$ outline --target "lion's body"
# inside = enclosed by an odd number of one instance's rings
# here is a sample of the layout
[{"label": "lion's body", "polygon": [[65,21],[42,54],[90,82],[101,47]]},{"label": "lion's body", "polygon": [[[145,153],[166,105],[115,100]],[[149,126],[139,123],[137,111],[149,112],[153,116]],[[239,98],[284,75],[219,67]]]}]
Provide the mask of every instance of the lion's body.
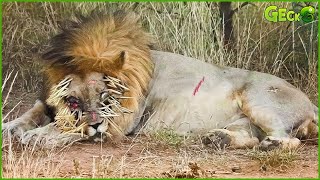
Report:
[{"label": "lion's body", "polygon": [[[152,41],[137,22],[136,18],[131,14],[127,15],[116,13],[103,16],[95,15],[72,22],[62,33],[53,38],[53,42],[48,52],[42,58],[48,62],[44,71],[47,77],[47,85],[49,90],[67,77],[71,80],[64,95],[59,98],[56,104],[47,99],[56,92],[52,91],[47,91],[45,101],[39,102],[23,116],[11,122],[4,124],[3,128],[16,132],[28,142],[42,131],[35,126],[44,126],[44,131],[54,127],[46,121],[38,120],[34,123],[34,119],[41,119],[47,111],[41,110],[45,107],[55,116],[61,109],[70,107],[70,111],[85,112],[83,121],[87,121],[88,125],[87,135],[92,136],[97,132],[106,133],[114,137],[120,134],[126,135],[140,130],[155,131],[165,128],[170,129],[181,135],[191,135],[208,132],[204,137],[203,142],[207,144],[229,145],[237,148],[252,147],[260,143],[263,148],[282,147],[295,147],[301,142],[295,137],[306,138],[317,135],[317,108],[313,105],[305,94],[282,79],[268,74],[228,67],[222,67],[207,63],[191,58],[175,54],[150,50],[149,46]],[[116,78],[115,82],[120,84],[117,88],[113,87],[112,91],[116,90],[121,96],[117,101],[128,113],[118,112],[111,120],[103,119],[101,112],[101,102],[105,102],[104,97],[117,97],[111,93],[105,77]],[[65,142],[81,138],[82,137],[66,134],[62,136],[49,138],[51,142],[56,138],[56,143]],[[40,118],[35,118],[31,115],[40,110],[44,111]],[[82,102],[74,106],[69,106],[73,101]],[[110,127],[107,122],[112,122]]]},{"label": "lion's body", "polygon": [[[284,80],[272,75],[268,74],[228,67],[222,67],[202,62],[196,59],[170,53],[153,51],[152,58],[155,63],[155,68],[153,81],[147,99],[147,109],[152,109],[153,116],[149,119],[149,124],[158,124],[151,129],[155,129],[159,124],[161,128],[169,126],[181,133],[203,129],[208,130],[218,128],[222,128],[244,116],[251,118],[254,116],[262,116],[266,124],[270,123],[272,118],[270,113],[278,115],[280,119],[276,120],[284,125],[286,129],[294,128],[301,120],[314,119],[313,105],[309,100],[306,95],[288,83]],[[252,109],[257,108],[257,114],[251,114],[248,109]]]},{"label": "lion's body", "polygon": [[147,97],[147,109],[151,109],[151,115],[147,127],[152,130],[162,128],[171,128],[180,134],[185,134],[190,131],[219,128],[223,127],[233,120],[236,116],[240,117],[240,113],[237,102],[232,96],[234,86],[222,73],[223,69],[219,67],[202,62],[198,60],[170,53],[152,51],[152,58],[155,63],[154,78],[151,84],[150,91]]}]

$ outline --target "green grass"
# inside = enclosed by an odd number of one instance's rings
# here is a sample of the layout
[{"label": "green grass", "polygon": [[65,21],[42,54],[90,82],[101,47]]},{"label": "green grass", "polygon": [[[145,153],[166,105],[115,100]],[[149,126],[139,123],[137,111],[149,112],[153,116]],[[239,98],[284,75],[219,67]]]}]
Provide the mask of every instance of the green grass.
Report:
[{"label": "green grass", "polygon": [[164,145],[170,145],[168,146],[178,147],[183,144],[184,140],[184,138],[175,133],[173,130],[167,129],[163,129],[158,131],[157,131],[152,134],[151,137],[156,141],[154,142],[159,142]]}]

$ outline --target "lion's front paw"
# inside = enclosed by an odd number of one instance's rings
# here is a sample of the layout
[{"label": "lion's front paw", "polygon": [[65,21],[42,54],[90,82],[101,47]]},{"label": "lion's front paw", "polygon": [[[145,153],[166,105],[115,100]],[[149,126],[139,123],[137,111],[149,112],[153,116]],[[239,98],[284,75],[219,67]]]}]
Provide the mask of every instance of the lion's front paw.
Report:
[{"label": "lion's front paw", "polygon": [[224,131],[223,129],[219,130],[218,128],[217,130],[213,130],[209,132],[201,138],[203,144],[204,144],[216,149],[223,149],[229,146],[230,146],[231,141],[231,137],[227,132],[227,130]]},{"label": "lion's front paw", "polygon": [[296,138],[283,137],[279,137],[267,136],[264,140],[260,142],[259,149],[265,151],[267,151],[279,148],[284,149],[293,149],[298,147],[300,143],[300,140]]},{"label": "lion's front paw", "polygon": [[2,124],[2,135],[5,137],[16,137],[18,140],[22,135],[23,133],[27,131],[27,130],[32,128],[32,127],[24,122],[23,119],[22,119],[19,118],[12,121],[5,123]]},{"label": "lion's front paw", "polygon": [[59,147],[70,144],[74,142],[86,139],[86,137],[83,137],[81,134],[77,133],[62,133],[55,127],[53,123],[51,123],[46,126],[33,129],[26,132],[22,135],[21,139],[21,143],[27,145],[39,146],[41,147],[48,148]]}]

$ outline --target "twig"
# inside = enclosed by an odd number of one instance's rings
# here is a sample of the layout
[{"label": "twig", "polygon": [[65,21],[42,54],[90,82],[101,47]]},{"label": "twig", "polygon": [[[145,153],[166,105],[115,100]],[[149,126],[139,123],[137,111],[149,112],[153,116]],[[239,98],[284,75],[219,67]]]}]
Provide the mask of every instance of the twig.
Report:
[{"label": "twig", "polygon": [[3,112],[4,107],[5,107],[10,94],[12,90],[13,85],[15,82],[16,78],[18,74],[18,73],[17,71],[11,83],[9,90],[3,103],[2,110]]}]

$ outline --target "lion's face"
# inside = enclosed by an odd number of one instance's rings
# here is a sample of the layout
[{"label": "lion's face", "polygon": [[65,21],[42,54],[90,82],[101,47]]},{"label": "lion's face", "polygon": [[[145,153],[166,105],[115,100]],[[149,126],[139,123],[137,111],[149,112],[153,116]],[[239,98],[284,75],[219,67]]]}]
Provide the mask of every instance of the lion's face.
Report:
[{"label": "lion's face", "polygon": [[[57,125],[61,129],[66,129],[66,123],[69,131],[75,128],[77,129],[85,124],[85,131],[88,136],[101,137],[102,135],[106,135],[109,123],[111,123],[115,117],[119,117],[132,112],[131,110],[124,107],[122,105],[123,100],[130,98],[123,95],[129,90],[121,80],[98,72],[91,72],[81,76],[74,74],[69,75],[57,85],[53,87],[50,98],[53,99],[57,93],[59,98],[56,98],[55,102],[56,110],[57,108],[56,117]],[[72,120],[70,122],[70,116]]]},{"label": "lion's face", "polygon": [[90,125],[94,125],[102,122],[102,118],[100,116],[100,112],[103,105],[104,99],[108,94],[108,88],[105,83],[104,74],[94,72],[86,75],[85,77],[81,78],[75,75],[71,75],[72,80],[69,86],[68,94],[65,98],[65,102],[69,108],[71,112],[75,112],[76,120],[80,114],[78,113],[82,113],[82,121],[84,120]]}]

